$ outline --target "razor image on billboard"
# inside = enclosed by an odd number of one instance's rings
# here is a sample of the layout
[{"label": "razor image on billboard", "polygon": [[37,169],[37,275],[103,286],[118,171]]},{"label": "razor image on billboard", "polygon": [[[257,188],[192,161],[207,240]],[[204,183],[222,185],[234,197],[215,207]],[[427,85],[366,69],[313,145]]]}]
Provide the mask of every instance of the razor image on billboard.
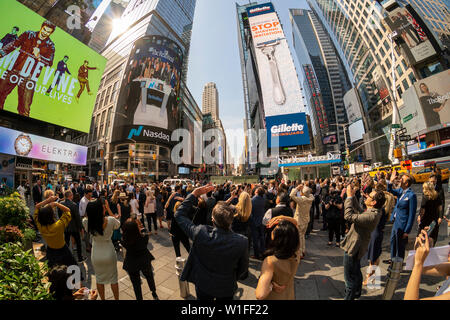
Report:
[{"label": "razor image on billboard", "polygon": [[289,47],[279,20],[272,3],[265,3],[247,8],[247,12],[253,41],[254,50],[256,57],[264,107],[264,113],[265,117],[305,112],[305,108],[302,97],[300,86],[292,57],[290,52]]},{"label": "razor image on billboard", "polygon": [[0,23],[0,87],[0,110],[11,112],[16,114],[84,132],[89,132],[92,114],[100,82],[106,63],[105,58],[53,24],[15,0],[1,0],[0,5],[1,18]]},{"label": "razor image on billboard", "polygon": [[178,103],[183,51],[173,40],[160,36],[145,36],[134,43],[124,74],[118,102],[119,111],[127,117],[116,117],[113,132],[113,141],[122,141],[131,138],[141,141],[149,141],[169,143],[171,132],[179,127],[179,118]]}]

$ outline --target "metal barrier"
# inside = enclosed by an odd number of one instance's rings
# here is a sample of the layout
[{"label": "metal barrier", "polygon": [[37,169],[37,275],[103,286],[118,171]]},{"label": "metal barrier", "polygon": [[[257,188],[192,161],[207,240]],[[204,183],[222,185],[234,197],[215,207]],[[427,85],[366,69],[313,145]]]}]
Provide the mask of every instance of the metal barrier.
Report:
[{"label": "metal barrier", "polygon": [[388,269],[387,280],[385,289],[383,293],[382,300],[391,300],[394,294],[403,269],[403,258],[395,257],[394,259],[393,257],[391,264]]},{"label": "metal barrier", "polygon": [[185,265],[186,259],[185,259],[181,257],[177,257],[176,260],[176,266],[175,264],[176,271],[176,275],[178,276],[180,291],[180,297],[185,298],[189,297],[190,294],[189,285],[187,281],[181,281],[181,275]]}]

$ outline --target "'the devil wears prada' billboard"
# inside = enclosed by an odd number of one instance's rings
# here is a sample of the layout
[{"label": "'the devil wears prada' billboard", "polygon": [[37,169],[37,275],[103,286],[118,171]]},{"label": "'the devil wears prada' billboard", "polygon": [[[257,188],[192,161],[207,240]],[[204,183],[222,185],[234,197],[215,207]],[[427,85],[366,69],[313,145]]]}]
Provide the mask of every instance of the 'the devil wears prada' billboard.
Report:
[{"label": "'the devil wears prada' billboard", "polygon": [[0,109],[43,121],[84,132],[89,132],[93,108],[95,103],[97,93],[106,62],[105,58],[53,24],[15,0],[0,0]]},{"label": "'the devil wears prada' billboard", "polygon": [[263,99],[265,117],[304,112],[306,111],[303,101],[299,82],[289,47],[279,20],[272,3],[265,3],[247,8],[254,49],[256,56],[258,71]]},{"label": "'the devil wears prada' billboard", "polygon": [[[269,149],[270,148],[293,146],[310,144],[310,139],[307,125],[306,114],[304,113],[299,113],[295,114],[283,115],[268,117],[266,118],[267,136]],[[272,144],[272,139],[274,140],[274,144]]]},{"label": "'the devil wears prada' billboard", "polygon": [[134,43],[123,78],[118,103],[118,111],[127,117],[116,116],[113,131],[113,142],[125,141],[130,138],[143,142],[147,141],[152,142],[170,143],[171,132],[179,126],[179,118],[178,103],[183,52],[181,48],[172,40],[161,36],[145,36]]}]

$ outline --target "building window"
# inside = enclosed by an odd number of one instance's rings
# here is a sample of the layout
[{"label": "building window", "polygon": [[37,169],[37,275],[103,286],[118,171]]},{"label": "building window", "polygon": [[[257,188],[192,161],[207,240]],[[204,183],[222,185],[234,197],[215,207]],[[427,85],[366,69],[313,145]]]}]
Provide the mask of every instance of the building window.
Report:
[{"label": "building window", "polygon": [[386,40],[383,42],[385,49],[386,47],[387,52],[388,51],[390,50],[390,46],[388,42]]},{"label": "building window", "polygon": [[399,97],[401,97],[403,92],[400,85],[397,87],[398,98]]},{"label": "building window", "polygon": [[409,85],[406,79],[405,78],[402,82],[403,86],[403,89],[406,91],[409,87]]},{"label": "building window", "polygon": [[410,80],[411,83],[413,84],[417,81],[413,73],[414,72],[412,72],[408,74],[408,76]]},{"label": "building window", "polygon": [[397,65],[396,69],[399,77],[401,77],[403,75],[403,71],[401,67],[401,65]]}]

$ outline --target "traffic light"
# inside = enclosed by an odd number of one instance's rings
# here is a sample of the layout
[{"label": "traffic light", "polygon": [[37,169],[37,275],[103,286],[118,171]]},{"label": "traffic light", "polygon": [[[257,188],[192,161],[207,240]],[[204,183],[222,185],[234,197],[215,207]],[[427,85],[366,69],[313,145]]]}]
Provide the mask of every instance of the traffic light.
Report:
[{"label": "traffic light", "polygon": [[135,155],[135,145],[130,144],[129,147],[129,155],[130,157],[134,157]]}]

